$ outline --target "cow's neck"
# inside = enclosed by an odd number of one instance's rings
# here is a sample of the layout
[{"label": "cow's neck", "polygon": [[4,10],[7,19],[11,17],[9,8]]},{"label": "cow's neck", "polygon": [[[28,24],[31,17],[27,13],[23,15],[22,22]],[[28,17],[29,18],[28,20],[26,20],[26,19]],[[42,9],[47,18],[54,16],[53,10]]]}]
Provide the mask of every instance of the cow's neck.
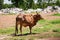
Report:
[{"label": "cow's neck", "polygon": [[35,26],[38,21],[38,19],[36,18],[34,18],[34,24]]}]

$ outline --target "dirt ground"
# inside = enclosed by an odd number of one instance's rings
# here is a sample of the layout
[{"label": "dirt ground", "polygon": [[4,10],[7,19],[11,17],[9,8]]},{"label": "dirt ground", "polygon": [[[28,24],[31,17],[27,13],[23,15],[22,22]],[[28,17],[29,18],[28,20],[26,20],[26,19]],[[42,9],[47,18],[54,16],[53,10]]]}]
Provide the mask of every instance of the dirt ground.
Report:
[{"label": "dirt ground", "polygon": [[[53,37],[49,38],[43,38],[33,39],[36,40],[60,40],[60,37]],[[1,35],[0,38],[0,40],[5,40],[3,39],[8,40],[9,39],[10,40],[11,37],[12,39],[12,36],[5,35]],[[29,40],[28,37],[27,40]],[[17,40],[16,38],[15,40]],[[37,35],[38,35],[38,34],[37,33]],[[34,36],[35,36],[35,35],[34,34]],[[18,38],[18,40],[19,40],[19,39]]]},{"label": "dirt ground", "polygon": [[[0,15],[0,28],[6,28],[6,27],[15,26],[15,19],[17,15]],[[60,16],[49,16],[54,13],[51,13],[49,14],[47,13],[47,14],[42,13],[41,15],[46,20],[60,19]],[[44,39],[38,39],[38,40],[60,40],[60,38],[44,38]],[[0,36],[0,40],[1,40],[1,38],[4,38],[4,36],[2,36],[2,37]],[[6,37],[6,36],[5,36]],[[7,37],[8,37],[8,36]]]},{"label": "dirt ground", "polygon": [[7,27],[15,25],[15,21],[16,15],[0,15],[0,27],[4,28]]}]

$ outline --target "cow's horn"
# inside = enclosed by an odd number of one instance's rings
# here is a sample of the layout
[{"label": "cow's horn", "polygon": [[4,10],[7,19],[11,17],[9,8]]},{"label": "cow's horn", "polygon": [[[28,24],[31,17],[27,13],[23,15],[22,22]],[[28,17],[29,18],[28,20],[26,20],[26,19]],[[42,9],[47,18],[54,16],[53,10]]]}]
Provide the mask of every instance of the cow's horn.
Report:
[{"label": "cow's horn", "polygon": [[37,11],[35,12],[38,14],[39,14]]}]

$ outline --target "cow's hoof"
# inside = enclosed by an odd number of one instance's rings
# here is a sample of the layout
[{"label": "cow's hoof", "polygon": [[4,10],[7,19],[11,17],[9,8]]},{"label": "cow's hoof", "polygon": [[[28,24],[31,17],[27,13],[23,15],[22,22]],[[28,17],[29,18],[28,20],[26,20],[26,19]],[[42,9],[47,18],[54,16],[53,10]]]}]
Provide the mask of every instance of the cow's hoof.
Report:
[{"label": "cow's hoof", "polygon": [[14,36],[17,36],[17,34],[14,34]]},{"label": "cow's hoof", "polygon": [[31,32],[30,34],[32,34]]}]

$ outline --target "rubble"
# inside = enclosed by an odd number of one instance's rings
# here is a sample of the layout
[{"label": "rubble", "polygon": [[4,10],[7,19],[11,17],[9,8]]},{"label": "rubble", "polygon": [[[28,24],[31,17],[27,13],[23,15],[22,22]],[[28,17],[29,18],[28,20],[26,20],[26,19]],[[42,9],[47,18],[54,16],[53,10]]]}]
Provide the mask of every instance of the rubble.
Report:
[{"label": "rubble", "polygon": [[31,9],[25,10],[18,8],[11,8],[1,9],[0,11],[0,15],[2,13],[7,14],[8,13],[12,13],[17,14],[22,12],[23,13],[32,13],[37,11],[38,12],[49,13],[53,11],[57,11],[56,12],[60,13],[60,7],[58,6],[56,6],[54,7],[58,9],[54,10],[52,8],[52,6],[48,6],[48,7],[43,10],[44,9],[39,8],[35,9]]}]

